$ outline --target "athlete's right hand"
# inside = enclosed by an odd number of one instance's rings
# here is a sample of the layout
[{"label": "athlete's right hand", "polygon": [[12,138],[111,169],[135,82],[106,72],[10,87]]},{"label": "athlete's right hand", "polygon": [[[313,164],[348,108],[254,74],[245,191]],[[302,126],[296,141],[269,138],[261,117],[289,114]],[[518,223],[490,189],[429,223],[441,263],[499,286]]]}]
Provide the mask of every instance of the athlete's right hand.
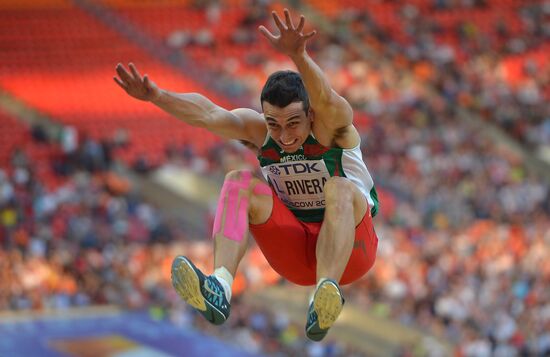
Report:
[{"label": "athlete's right hand", "polygon": [[137,99],[145,101],[152,101],[157,99],[161,96],[161,91],[155,83],[148,78],[147,73],[142,77],[135,67],[133,63],[129,63],[130,72],[127,71],[123,65],[120,62],[116,67],[117,76],[113,77],[115,82],[131,96]]}]

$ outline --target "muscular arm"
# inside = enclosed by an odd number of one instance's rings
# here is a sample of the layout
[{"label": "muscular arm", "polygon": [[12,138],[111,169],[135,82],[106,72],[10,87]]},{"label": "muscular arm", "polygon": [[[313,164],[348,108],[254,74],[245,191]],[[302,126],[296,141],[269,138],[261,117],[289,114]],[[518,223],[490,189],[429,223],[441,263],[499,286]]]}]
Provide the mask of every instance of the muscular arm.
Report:
[{"label": "muscular arm", "polygon": [[267,129],[262,115],[253,110],[241,108],[229,111],[215,104],[203,95],[195,93],[186,93],[180,94],[160,89],[147,75],[142,76],[133,64],[129,64],[130,72],[127,71],[121,63],[116,66],[118,77],[114,77],[115,82],[131,96],[137,99],[150,102],[182,121],[192,126],[204,128],[226,139],[235,139],[249,142],[260,148],[266,135]]},{"label": "muscular arm", "polygon": [[230,111],[223,108],[215,104],[203,95],[196,93],[185,93],[179,94],[163,90],[161,90],[160,96],[151,102],[160,108],[182,121],[192,126],[204,128],[226,139],[231,139],[244,140],[255,144],[261,146],[266,134],[266,127],[262,116],[256,111],[249,109],[241,108]]},{"label": "muscular arm", "polygon": [[333,90],[326,76],[321,69],[313,60],[305,50],[299,54],[290,56],[302,77],[309,97],[311,106],[315,111],[317,119],[323,122],[325,126],[331,129],[339,129],[351,125],[353,121],[353,112],[351,107],[347,101]]}]

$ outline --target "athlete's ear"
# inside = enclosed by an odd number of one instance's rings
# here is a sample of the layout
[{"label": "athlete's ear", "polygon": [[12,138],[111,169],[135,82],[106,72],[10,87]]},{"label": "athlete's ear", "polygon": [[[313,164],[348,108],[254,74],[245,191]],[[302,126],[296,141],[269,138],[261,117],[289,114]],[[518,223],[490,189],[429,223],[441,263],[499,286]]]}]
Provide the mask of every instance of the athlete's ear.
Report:
[{"label": "athlete's ear", "polygon": [[307,117],[312,123],[314,120],[315,114],[314,110],[310,107],[308,110]]}]

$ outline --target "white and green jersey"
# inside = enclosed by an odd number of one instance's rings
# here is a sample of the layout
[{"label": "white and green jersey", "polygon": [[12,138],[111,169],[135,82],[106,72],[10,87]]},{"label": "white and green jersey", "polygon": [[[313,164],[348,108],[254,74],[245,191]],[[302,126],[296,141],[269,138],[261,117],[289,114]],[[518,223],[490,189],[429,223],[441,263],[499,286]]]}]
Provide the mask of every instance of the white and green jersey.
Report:
[{"label": "white and green jersey", "polygon": [[356,185],[365,196],[371,208],[371,213],[373,217],[377,214],[379,207],[379,202],[372,178],[362,158],[362,154],[359,145],[352,149],[329,148],[322,145],[310,134],[300,149],[292,154],[284,152],[269,135],[260,151],[258,158],[264,176],[283,203],[291,210],[298,219],[305,222],[319,222],[323,220],[325,205],[323,186],[331,176],[346,177]]}]

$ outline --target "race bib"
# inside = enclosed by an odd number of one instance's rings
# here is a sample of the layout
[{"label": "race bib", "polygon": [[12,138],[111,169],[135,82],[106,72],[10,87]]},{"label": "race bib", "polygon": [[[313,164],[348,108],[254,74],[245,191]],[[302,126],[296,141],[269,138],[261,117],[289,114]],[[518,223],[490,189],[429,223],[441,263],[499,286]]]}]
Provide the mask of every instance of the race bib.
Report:
[{"label": "race bib", "polygon": [[325,204],[323,187],[330,177],[329,172],[323,160],[309,160],[305,161],[294,161],[290,162],[273,164],[262,167],[263,174],[270,182],[281,201],[286,204],[289,208],[302,209],[317,209],[324,208]]}]

